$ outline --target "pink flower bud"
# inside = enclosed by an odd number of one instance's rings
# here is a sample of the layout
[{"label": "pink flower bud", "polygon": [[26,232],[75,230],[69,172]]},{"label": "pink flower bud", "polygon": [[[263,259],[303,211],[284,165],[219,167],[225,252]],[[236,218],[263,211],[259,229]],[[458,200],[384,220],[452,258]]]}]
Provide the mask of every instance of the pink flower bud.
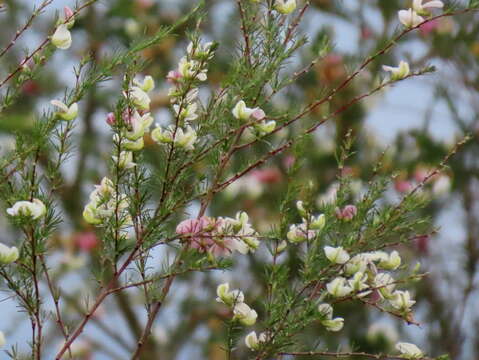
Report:
[{"label": "pink flower bud", "polygon": [[108,114],[106,119],[107,125],[108,123],[111,127],[112,126],[116,123],[116,119],[114,114],[115,113],[111,112],[109,113]]},{"label": "pink flower bud", "polygon": [[75,243],[81,251],[90,252],[98,245],[99,241],[95,233],[93,232],[81,232],[83,233],[78,233],[75,237]]},{"label": "pink flower bud", "polygon": [[73,18],[74,13],[72,9],[70,7],[66,6],[64,8],[64,12],[65,20],[69,20],[72,16]]},{"label": "pink flower bud", "polygon": [[344,209],[336,208],[335,212],[338,219],[351,220],[355,217],[357,213],[357,209],[356,206],[352,205],[348,205],[343,208]]}]

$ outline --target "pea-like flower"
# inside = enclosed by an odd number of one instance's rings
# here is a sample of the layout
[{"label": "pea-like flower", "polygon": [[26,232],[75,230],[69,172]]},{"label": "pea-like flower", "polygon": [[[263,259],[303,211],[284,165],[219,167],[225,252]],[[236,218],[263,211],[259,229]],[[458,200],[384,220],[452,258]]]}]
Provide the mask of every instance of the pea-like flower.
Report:
[{"label": "pea-like flower", "polygon": [[323,248],[326,255],[326,256],[332,263],[339,264],[344,264],[349,261],[350,257],[350,255],[342,248],[344,247],[336,247],[336,248],[329,246],[327,246]]},{"label": "pea-like flower", "polygon": [[259,110],[259,108],[251,108],[247,107],[245,102],[241,99],[235,106],[232,111],[233,116],[237,119],[245,121],[248,121],[251,117],[253,113]]},{"label": "pea-like flower", "polygon": [[350,286],[356,294],[357,297],[363,297],[371,293],[371,291],[363,291],[369,288],[369,286],[365,282],[369,279],[368,278],[367,274],[360,272],[358,272],[354,274],[353,278],[348,280],[348,282]]},{"label": "pea-like flower", "polygon": [[400,61],[399,65],[398,67],[394,67],[383,65],[383,70],[386,71],[391,72],[391,80],[400,80],[408,76],[410,72],[410,68],[408,63],[404,61]]},{"label": "pea-like flower", "polygon": [[135,106],[142,110],[149,110],[150,106],[151,100],[147,93],[141,88],[138,86],[133,86],[130,91],[129,94],[130,98]]},{"label": "pea-like flower", "polygon": [[423,357],[424,355],[423,353],[415,344],[403,342],[401,342],[396,344],[396,348],[401,354],[405,359],[419,359]]},{"label": "pea-like flower", "polygon": [[398,251],[394,251],[389,254],[385,254],[387,255],[379,262],[378,267],[385,270],[391,270],[389,271],[396,270],[401,264],[401,256],[400,258]]},{"label": "pea-like flower", "polygon": [[239,320],[243,325],[247,326],[251,326],[255,324],[257,317],[258,316],[256,311],[255,310],[250,308],[246,303],[242,302],[243,303],[238,303],[234,306],[233,311],[234,315],[234,319]]},{"label": "pea-like flower", "polygon": [[182,128],[178,128],[175,137],[174,142],[177,146],[185,149],[186,150],[194,150],[194,145],[197,139],[197,134],[195,130],[190,126],[188,125],[185,132]]},{"label": "pea-like flower", "polygon": [[196,120],[198,117],[197,110],[198,106],[196,103],[192,103],[185,106],[179,107],[181,106],[177,104],[173,105],[173,109],[174,109],[176,115],[182,120],[187,122],[190,121]]},{"label": "pea-like flower", "polygon": [[149,75],[146,75],[142,81],[140,81],[136,79],[133,80],[133,83],[142,90],[147,93],[153,90],[155,86],[155,83],[153,78]]},{"label": "pea-like flower", "polygon": [[411,8],[407,9],[409,10],[400,10],[398,13],[398,17],[400,21],[405,27],[410,28],[415,27],[424,22],[424,18],[417,13],[416,11]]},{"label": "pea-like flower", "polygon": [[41,200],[37,199],[33,199],[32,201],[19,201],[15,203],[12,207],[6,210],[8,214],[15,217],[19,217],[23,216],[32,218],[32,219],[36,220],[42,217],[46,214],[46,208],[44,204]]},{"label": "pea-like flower", "polygon": [[58,100],[51,100],[51,104],[59,109],[60,110],[56,112],[56,115],[63,119],[63,120],[68,121],[74,120],[77,116],[78,114],[78,105],[77,103],[73,103],[69,106],[68,106],[64,103]]},{"label": "pea-like flower", "polygon": [[277,11],[281,13],[286,15],[291,13],[296,9],[297,3],[296,5],[296,0],[276,0],[274,7]]},{"label": "pea-like flower", "polygon": [[434,0],[428,1],[424,3],[424,0],[413,0],[412,7],[412,9],[418,13],[420,15],[426,16],[430,14],[429,9],[438,8],[442,8],[444,7],[444,3],[442,1],[438,0]]},{"label": "pea-like flower", "polygon": [[9,247],[5,245],[0,243],[0,264],[6,265],[14,262],[18,259],[19,255],[19,250],[15,247]]},{"label": "pea-like flower", "polygon": [[52,34],[51,42],[54,46],[60,49],[67,50],[65,49],[71,48],[70,47],[72,43],[72,39],[70,31],[68,29],[68,25],[66,24],[60,24],[56,29],[53,35]]},{"label": "pea-like flower", "polygon": [[402,291],[398,290],[393,293],[393,297],[389,300],[392,306],[396,309],[401,310],[399,311],[409,312],[416,301],[412,300],[409,291]]},{"label": "pea-like flower", "polygon": [[383,298],[387,299],[391,299],[394,297],[393,293],[392,293],[395,287],[395,283],[394,280],[391,275],[390,275],[386,273],[380,273],[375,276],[374,283],[375,287],[377,287],[380,294]]},{"label": "pea-like flower", "polygon": [[268,335],[264,332],[260,333],[258,337],[255,331],[251,331],[245,338],[245,343],[248,348],[252,350],[258,350],[261,344],[261,343],[265,343],[268,339]]},{"label": "pea-like flower", "polygon": [[344,319],[340,317],[334,318],[333,320],[333,309],[331,305],[326,303],[325,303],[318,305],[318,310],[322,319],[321,322],[322,325],[325,326],[328,331],[336,332],[341,330],[343,328],[344,324]]},{"label": "pea-like flower", "polygon": [[153,121],[154,120],[150,113],[146,113],[141,116],[136,110],[127,120],[128,124],[128,128],[125,132],[125,136],[128,140],[135,141],[144,136],[145,132],[148,132]]},{"label": "pea-like flower", "polygon": [[354,290],[349,286],[347,284],[347,282],[345,278],[341,277],[337,277],[326,285],[327,290],[329,294],[330,294],[334,297],[343,297],[348,295]]},{"label": "pea-like flower", "polygon": [[133,162],[133,156],[132,152],[128,151],[121,151],[119,155],[120,156],[112,156],[113,161],[117,164],[120,169],[130,169],[136,166],[136,163]]},{"label": "pea-like flower", "polygon": [[227,283],[223,283],[218,286],[216,292],[217,292],[217,296],[216,301],[232,307],[239,303],[243,303],[244,301],[244,293],[237,289],[229,291],[229,284]]}]

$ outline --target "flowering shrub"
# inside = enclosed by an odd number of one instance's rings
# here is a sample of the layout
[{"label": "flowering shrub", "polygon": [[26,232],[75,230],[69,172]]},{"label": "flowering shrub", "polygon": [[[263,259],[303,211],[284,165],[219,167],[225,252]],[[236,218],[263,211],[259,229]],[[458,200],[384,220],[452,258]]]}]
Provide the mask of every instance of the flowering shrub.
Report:
[{"label": "flowering shrub", "polygon": [[[228,72],[218,87],[208,86],[209,68],[222,44],[201,39],[201,5],[176,23],[132,44],[129,48],[100,60],[85,56],[75,68],[75,82],[61,100],[55,99],[35,121],[32,132],[17,135],[15,147],[5,155],[2,166],[2,199],[7,217],[20,235],[0,247],[0,273],[2,288],[14,298],[31,324],[31,338],[16,347],[0,331],[0,344],[11,358],[77,358],[91,355],[81,341],[110,297],[117,298],[133,328],[135,343],[125,347],[131,359],[154,358],[160,351],[153,331],[156,320],[169,305],[178,279],[194,284],[193,274],[234,270],[244,258],[264,261],[261,297],[239,289],[230,290],[229,282],[217,283],[215,310],[223,312],[225,334],[221,345],[224,358],[251,357],[258,359],[302,356],[429,359],[417,345],[398,341],[393,353],[384,355],[355,350],[351,343],[336,352],[303,336],[311,326],[336,333],[353,324],[340,315],[343,304],[373,308],[407,324],[418,324],[414,317],[414,299],[407,287],[425,277],[419,267],[403,260],[396,246],[408,243],[431,230],[426,220],[417,215],[426,202],[423,190],[432,178],[437,191],[448,186],[442,171],[464,141],[460,141],[436,166],[418,175],[415,184],[393,184],[404,196],[395,204],[384,202],[394,177],[381,167],[381,156],[374,160],[377,164],[367,186],[355,195],[353,177],[345,170],[354,142],[350,131],[345,133],[338,155],[338,180],[318,202],[309,195],[310,189],[299,189],[294,179],[301,177],[301,151],[312,134],[360,101],[396,83],[434,71],[431,66],[413,70],[405,60],[396,66],[383,66],[384,73],[373,87],[319,116],[315,110],[336,100],[373,61],[378,61],[408,34],[442,18],[476,10],[474,4],[462,10],[446,9],[441,1],[413,1],[411,9],[397,9],[397,23],[403,26],[380,50],[366,58],[353,73],[340,75],[341,80],[302,108],[282,109],[277,102],[312,66],[291,74],[286,64],[307,44],[299,29],[310,4],[293,0],[237,1],[241,35],[240,50],[230,56]],[[81,266],[81,259],[68,257],[57,264],[51,245],[55,234],[68,224],[67,211],[57,199],[66,186],[62,181],[76,151],[71,141],[75,125],[85,110],[81,103],[92,88],[105,81],[115,81],[116,100],[105,117],[112,138],[100,183],[72,211],[81,214],[90,231],[79,235],[78,246],[87,252],[99,251],[91,276],[79,280],[96,284],[90,300],[72,317],[64,303],[70,297],[59,273],[65,265],[71,271]],[[276,202],[280,220],[260,230],[257,219],[240,210],[233,217],[212,215],[215,199],[235,187],[237,192],[251,190],[244,180],[251,175],[264,192],[282,176],[273,171],[266,172],[257,168],[290,149],[295,155],[284,160],[288,182],[287,190]],[[28,54],[0,85],[11,84],[14,92],[35,75],[56,51],[70,51],[75,43],[74,27],[78,16],[97,1],[87,1],[73,10],[67,7],[41,46]],[[189,41],[176,67],[159,78],[143,74],[142,52],[150,49],[184,26],[190,27]],[[167,115],[154,113],[155,92],[166,86]],[[329,43],[325,40],[313,61],[336,66],[337,59],[328,58]],[[140,297],[144,312],[140,320],[124,296],[133,292]],[[52,2],[46,0],[32,18]],[[57,347],[49,345],[52,337],[61,342]],[[4,110],[16,100],[3,103]],[[286,134],[294,127],[299,133]],[[15,35],[21,36],[28,26]]]}]

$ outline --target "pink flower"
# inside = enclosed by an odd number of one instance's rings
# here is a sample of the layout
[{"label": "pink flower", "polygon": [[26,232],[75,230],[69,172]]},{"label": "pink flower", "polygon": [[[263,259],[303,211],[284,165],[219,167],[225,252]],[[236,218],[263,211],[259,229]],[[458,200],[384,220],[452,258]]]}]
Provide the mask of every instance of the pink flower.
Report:
[{"label": "pink flower", "polygon": [[438,19],[436,19],[425,23],[422,25],[419,28],[422,35],[426,36],[433,32],[434,31],[439,27],[439,23]]},{"label": "pink flower", "polygon": [[266,184],[271,184],[280,182],[282,176],[280,172],[277,168],[268,168],[266,169],[261,169],[255,170],[251,172],[251,176],[253,177],[261,183]]},{"label": "pink flower", "polygon": [[99,242],[98,238],[94,232],[88,231],[90,232],[82,232],[75,235],[74,241],[77,247],[81,250],[89,253],[90,252],[95,248],[96,248]]},{"label": "pink flower", "polygon": [[216,225],[214,221],[208,217],[204,216],[198,219],[188,219],[181,222],[177,225],[176,229],[176,233],[180,235],[189,235],[190,246],[201,251],[207,251],[210,246],[214,245],[214,241],[211,232]]},{"label": "pink flower", "polygon": [[287,155],[283,160],[283,165],[288,169],[293,166],[296,160],[295,156],[291,155]]},{"label": "pink flower", "polygon": [[169,71],[166,77],[167,81],[171,83],[176,83],[181,80],[182,76],[182,75],[179,71],[175,70],[171,70],[173,71]]},{"label": "pink flower", "polygon": [[338,219],[351,220],[352,220],[357,213],[357,209],[356,206],[352,205],[347,205],[342,209],[336,208],[336,215]]},{"label": "pink flower", "polygon": [[394,184],[394,187],[397,192],[404,193],[408,192],[412,187],[412,185],[409,181],[405,180],[396,180]]},{"label": "pink flower", "polygon": [[114,114],[115,113],[111,112],[107,114],[106,120],[107,124],[110,124],[108,125],[112,126],[116,123],[116,119]]}]

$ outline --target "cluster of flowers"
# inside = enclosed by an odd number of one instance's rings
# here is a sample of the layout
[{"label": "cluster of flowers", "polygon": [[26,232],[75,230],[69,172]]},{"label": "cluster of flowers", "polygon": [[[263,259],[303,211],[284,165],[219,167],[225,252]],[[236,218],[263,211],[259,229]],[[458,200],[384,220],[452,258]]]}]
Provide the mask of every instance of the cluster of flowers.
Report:
[{"label": "cluster of flowers", "polygon": [[177,70],[170,71],[167,76],[167,80],[173,85],[170,89],[168,94],[170,98],[176,118],[176,125],[170,125],[166,130],[158,125],[151,133],[152,139],[159,144],[173,144],[188,151],[194,150],[194,146],[197,140],[197,134],[195,129],[191,126],[191,122],[198,118],[198,95],[199,89],[194,85],[198,82],[203,82],[207,80],[207,63],[214,55],[215,43],[209,42],[204,44],[191,42],[187,48],[187,54],[180,61]]},{"label": "cluster of flowers", "polygon": [[[243,292],[237,289],[229,291],[229,283],[222,283],[217,288],[217,296],[216,301],[225,304],[233,310],[233,319],[238,321],[245,326],[253,326],[256,322],[257,316],[257,312],[244,302],[244,296]],[[247,347],[253,350],[257,350],[261,342],[266,342],[268,338],[267,333],[262,333],[258,336],[254,330],[245,337],[245,343]]]},{"label": "cluster of flowers", "polygon": [[178,224],[176,230],[177,234],[182,235],[187,237],[191,248],[197,249],[202,252],[206,252],[214,256],[219,256],[228,255],[236,251],[242,254],[255,251],[259,245],[258,235],[249,222],[249,218],[246,212],[238,212],[235,218],[223,217],[216,218],[216,219],[204,216],[197,219],[187,219]]},{"label": "cluster of flowers", "polygon": [[[411,309],[415,302],[411,297],[409,291],[395,290],[395,286],[396,282],[389,272],[398,269],[401,264],[401,259],[397,251],[394,251],[389,254],[383,251],[370,252],[357,254],[351,258],[347,251],[340,247],[334,247],[326,246],[324,249],[325,254],[329,261],[335,264],[342,265],[342,276],[338,276],[326,285],[327,293],[333,297],[338,298],[349,296],[363,297],[373,293],[389,303],[392,308],[397,310],[402,314],[406,315],[410,313]],[[339,326],[340,319],[338,320],[335,329]],[[384,273],[379,271],[384,269]]]},{"label": "cluster of flowers", "polygon": [[[122,115],[122,123],[121,134],[115,133],[113,137],[114,143],[120,147],[120,153],[116,156],[112,156],[113,161],[121,169],[131,169],[136,165],[133,161],[133,152],[143,149],[144,145],[144,135],[150,131],[150,127],[154,119],[149,111],[151,100],[148,94],[155,88],[155,83],[152,77],[147,75],[140,82],[137,78],[133,79],[133,83],[123,95],[131,103]],[[117,123],[113,113],[107,114],[107,123],[113,126]]]},{"label": "cluster of flowers", "polygon": [[117,215],[123,227],[128,226],[131,222],[131,218],[128,213],[129,202],[125,194],[117,194],[113,182],[105,176],[99,185],[95,185],[95,189],[89,196],[90,202],[84,207],[83,216],[86,222],[93,225],[102,225],[115,214]]},{"label": "cluster of flowers", "polygon": [[296,204],[297,209],[302,217],[302,224],[293,224],[291,225],[287,234],[287,239],[292,243],[300,243],[307,240],[311,240],[315,238],[322,229],[324,228],[326,221],[324,214],[314,216],[310,214],[306,210],[302,201],[298,201]]},{"label": "cluster of flowers", "polygon": [[424,2],[424,0],[413,0],[412,7],[406,10],[401,10],[398,12],[398,16],[401,23],[408,28],[415,27],[425,21],[424,16],[431,16],[430,9],[437,8],[443,8],[444,5],[442,1],[438,0],[433,0]]}]

